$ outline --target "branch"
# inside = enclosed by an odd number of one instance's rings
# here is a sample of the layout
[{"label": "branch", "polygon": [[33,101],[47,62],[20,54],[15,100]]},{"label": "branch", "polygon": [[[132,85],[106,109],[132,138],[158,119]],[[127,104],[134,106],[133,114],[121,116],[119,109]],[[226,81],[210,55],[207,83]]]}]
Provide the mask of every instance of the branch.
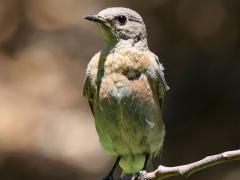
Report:
[{"label": "branch", "polygon": [[144,175],[144,179],[149,180],[160,180],[165,179],[169,177],[178,176],[183,176],[188,177],[197,172],[204,169],[223,163],[232,162],[230,161],[240,160],[240,149],[238,150],[225,152],[223,153],[211,156],[209,156],[199,161],[185,165],[178,166],[174,167],[169,167],[161,166],[161,165],[153,172],[147,173]]}]

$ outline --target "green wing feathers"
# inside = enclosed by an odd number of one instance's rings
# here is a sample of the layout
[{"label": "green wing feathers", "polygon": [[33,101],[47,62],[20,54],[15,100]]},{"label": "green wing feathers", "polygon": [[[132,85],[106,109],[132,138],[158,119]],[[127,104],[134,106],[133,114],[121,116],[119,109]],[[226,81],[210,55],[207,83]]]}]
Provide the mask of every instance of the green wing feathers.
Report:
[{"label": "green wing feathers", "polygon": [[84,81],[83,94],[83,95],[87,100],[89,104],[90,108],[92,112],[92,114],[94,114],[93,101],[93,95],[94,97],[93,91],[91,85],[90,79],[88,75],[87,75]]}]

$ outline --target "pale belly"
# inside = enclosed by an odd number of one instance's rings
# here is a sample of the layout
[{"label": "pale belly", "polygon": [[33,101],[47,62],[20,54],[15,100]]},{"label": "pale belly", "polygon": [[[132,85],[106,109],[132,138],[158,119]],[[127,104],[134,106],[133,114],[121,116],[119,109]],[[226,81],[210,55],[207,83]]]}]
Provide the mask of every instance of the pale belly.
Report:
[{"label": "pale belly", "polygon": [[162,120],[162,113],[156,92],[154,88],[150,86],[148,79],[145,77],[138,79],[140,80],[129,81],[123,77],[119,77],[115,82],[112,77],[108,77],[102,80],[99,90],[99,96],[97,100],[94,114],[95,118],[96,126],[100,141],[105,150],[111,154],[125,156],[123,155],[136,154],[146,154],[146,153],[154,155],[159,151],[162,145],[164,136],[164,126]]}]

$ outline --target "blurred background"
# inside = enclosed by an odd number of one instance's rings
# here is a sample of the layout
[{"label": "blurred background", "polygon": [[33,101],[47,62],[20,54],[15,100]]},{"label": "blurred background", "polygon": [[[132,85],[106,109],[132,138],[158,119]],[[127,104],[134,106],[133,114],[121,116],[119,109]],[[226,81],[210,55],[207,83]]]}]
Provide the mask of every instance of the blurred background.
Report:
[{"label": "blurred background", "polygon": [[[82,88],[86,66],[93,54],[103,47],[103,43],[96,25],[84,20],[83,16],[96,13],[105,7],[122,6],[131,8],[143,15],[148,31],[148,40],[150,49],[159,56],[161,61],[165,67],[166,78],[171,89],[167,94],[164,112],[164,116],[167,132],[164,148],[161,156],[156,158],[155,163],[171,166],[192,162],[209,155],[240,148],[240,108],[240,20],[240,2],[236,0],[152,0],[145,1],[129,0],[117,0],[113,1],[101,0],[0,0],[0,179],[5,180],[98,180],[105,174],[112,165],[113,159],[104,153],[99,145],[92,115],[87,104],[82,95]],[[218,166],[199,173],[189,179],[194,180],[210,180],[214,179],[225,180],[235,180],[240,178],[240,162],[234,162],[229,164]],[[180,180],[184,178],[171,178]]]}]

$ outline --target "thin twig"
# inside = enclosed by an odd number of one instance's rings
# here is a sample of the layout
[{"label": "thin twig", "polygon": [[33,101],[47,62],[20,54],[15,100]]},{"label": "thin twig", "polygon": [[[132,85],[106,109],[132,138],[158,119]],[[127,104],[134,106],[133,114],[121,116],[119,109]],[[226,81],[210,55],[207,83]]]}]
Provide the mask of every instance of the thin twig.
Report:
[{"label": "thin twig", "polygon": [[149,180],[160,180],[175,176],[183,176],[188,177],[198,171],[214,166],[218,164],[225,163],[237,160],[240,160],[240,150],[236,150],[234,151],[230,151],[215,155],[211,156],[209,156],[199,161],[192,163],[184,165],[173,167],[168,167],[162,166],[160,165],[154,172],[146,173],[144,179]]}]

